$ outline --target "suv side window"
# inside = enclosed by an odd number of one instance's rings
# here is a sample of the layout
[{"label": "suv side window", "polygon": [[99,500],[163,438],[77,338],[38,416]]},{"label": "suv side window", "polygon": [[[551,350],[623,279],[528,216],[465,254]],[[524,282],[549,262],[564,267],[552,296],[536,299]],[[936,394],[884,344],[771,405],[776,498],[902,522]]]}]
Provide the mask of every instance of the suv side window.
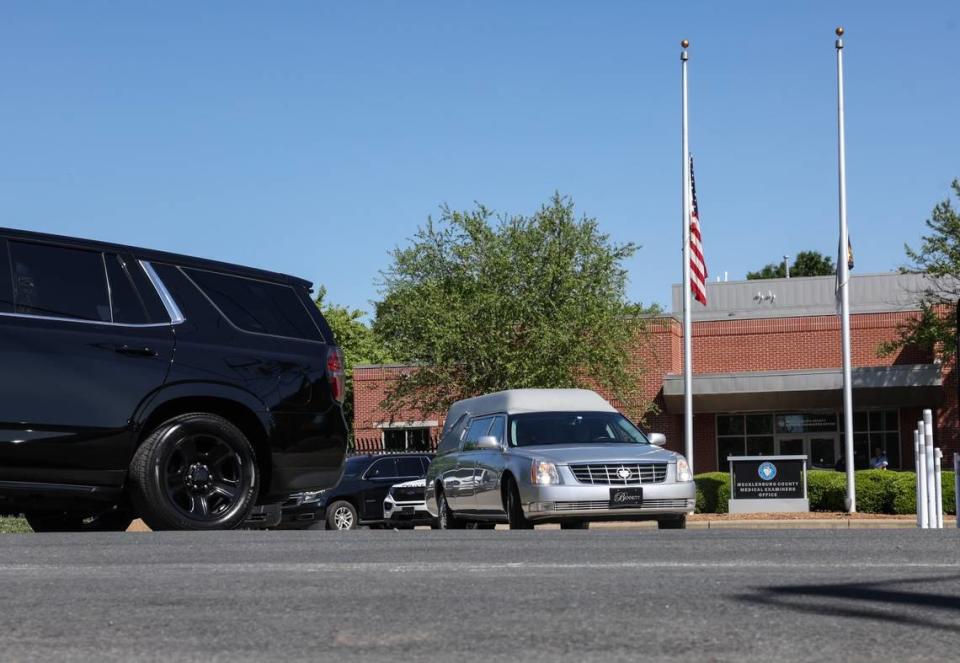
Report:
[{"label": "suv side window", "polygon": [[365,476],[368,479],[376,479],[397,478],[397,462],[395,458],[385,458],[377,461],[369,468]]},{"label": "suv side window", "polygon": [[161,323],[170,321],[157,292],[147,279],[138,263],[117,254],[108,253],[104,255],[108,276],[113,319],[114,323],[137,324]]},{"label": "suv side window", "polygon": [[103,253],[79,249],[11,240],[9,244],[15,313],[103,322],[112,322]]},{"label": "suv side window", "polygon": [[297,293],[291,286],[232,275],[191,268],[182,268],[184,272],[234,325],[244,331],[323,342],[323,337]]},{"label": "suv side window", "polygon": [[423,466],[420,457],[402,457],[397,459],[397,477],[412,479],[421,477],[424,473]]},{"label": "suv side window", "polygon": [[473,420],[471,423],[464,438],[464,443],[473,442],[478,441],[480,437],[486,435],[493,421],[493,417],[484,417]]}]

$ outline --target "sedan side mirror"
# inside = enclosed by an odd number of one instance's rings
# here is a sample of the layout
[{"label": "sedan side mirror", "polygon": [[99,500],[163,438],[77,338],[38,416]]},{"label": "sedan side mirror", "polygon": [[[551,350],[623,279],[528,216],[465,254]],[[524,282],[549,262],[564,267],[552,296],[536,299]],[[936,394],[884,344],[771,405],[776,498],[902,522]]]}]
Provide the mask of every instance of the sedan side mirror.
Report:
[{"label": "sedan side mirror", "polygon": [[657,446],[664,446],[667,440],[665,435],[661,433],[650,433],[648,437],[650,443]]},{"label": "sedan side mirror", "polygon": [[481,436],[474,446],[478,450],[500,450],[500,441],[494,436]]}]

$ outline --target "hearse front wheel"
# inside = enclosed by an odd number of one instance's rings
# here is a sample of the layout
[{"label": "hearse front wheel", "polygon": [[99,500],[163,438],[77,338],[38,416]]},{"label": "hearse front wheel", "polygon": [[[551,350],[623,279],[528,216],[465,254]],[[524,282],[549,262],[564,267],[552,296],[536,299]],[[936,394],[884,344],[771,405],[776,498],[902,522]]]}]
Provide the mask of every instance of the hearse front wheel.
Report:
[{"label": "hearse front wheel", "polygon": [[259,486],[258,468],[254,451],[247,437],[229,421],[217,415],[206,413],[191,413],[172,418],[155,429],[144,441],[135,453],[129,472],[131,499],[141,518],[153,530],[216,530],[236,528],[245,520],[254,504]]}]

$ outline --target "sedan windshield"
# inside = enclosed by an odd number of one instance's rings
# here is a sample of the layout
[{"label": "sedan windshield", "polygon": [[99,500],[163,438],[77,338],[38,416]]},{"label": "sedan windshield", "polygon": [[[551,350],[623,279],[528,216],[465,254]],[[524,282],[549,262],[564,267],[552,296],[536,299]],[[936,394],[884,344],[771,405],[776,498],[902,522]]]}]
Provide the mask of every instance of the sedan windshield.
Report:
[{"label": "sedan windshield", "polygon": [[623,415],[613,412],[554,412],[518,414],[510,416],[509,433],[509,442],[511,447],[518,447],[559,444],[621,443],[636,444],[650,444],[644,434]]}]

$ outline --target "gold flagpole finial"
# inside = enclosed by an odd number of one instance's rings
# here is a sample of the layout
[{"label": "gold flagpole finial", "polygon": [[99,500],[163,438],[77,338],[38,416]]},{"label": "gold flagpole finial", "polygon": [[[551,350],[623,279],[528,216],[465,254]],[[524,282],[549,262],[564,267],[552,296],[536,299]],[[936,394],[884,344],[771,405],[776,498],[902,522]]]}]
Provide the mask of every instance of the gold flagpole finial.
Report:
[{"label": "gold flagpole finial", "polygon": [[838,37],[842,37],[844,33],[844,28],[841,26],[836,28],[835,33]]},{"label": "gold flagpole finial", "polygon": [[689,42],[687,39],[683,39],[681,42],[681,46],[685,49],[689,47]]}]

